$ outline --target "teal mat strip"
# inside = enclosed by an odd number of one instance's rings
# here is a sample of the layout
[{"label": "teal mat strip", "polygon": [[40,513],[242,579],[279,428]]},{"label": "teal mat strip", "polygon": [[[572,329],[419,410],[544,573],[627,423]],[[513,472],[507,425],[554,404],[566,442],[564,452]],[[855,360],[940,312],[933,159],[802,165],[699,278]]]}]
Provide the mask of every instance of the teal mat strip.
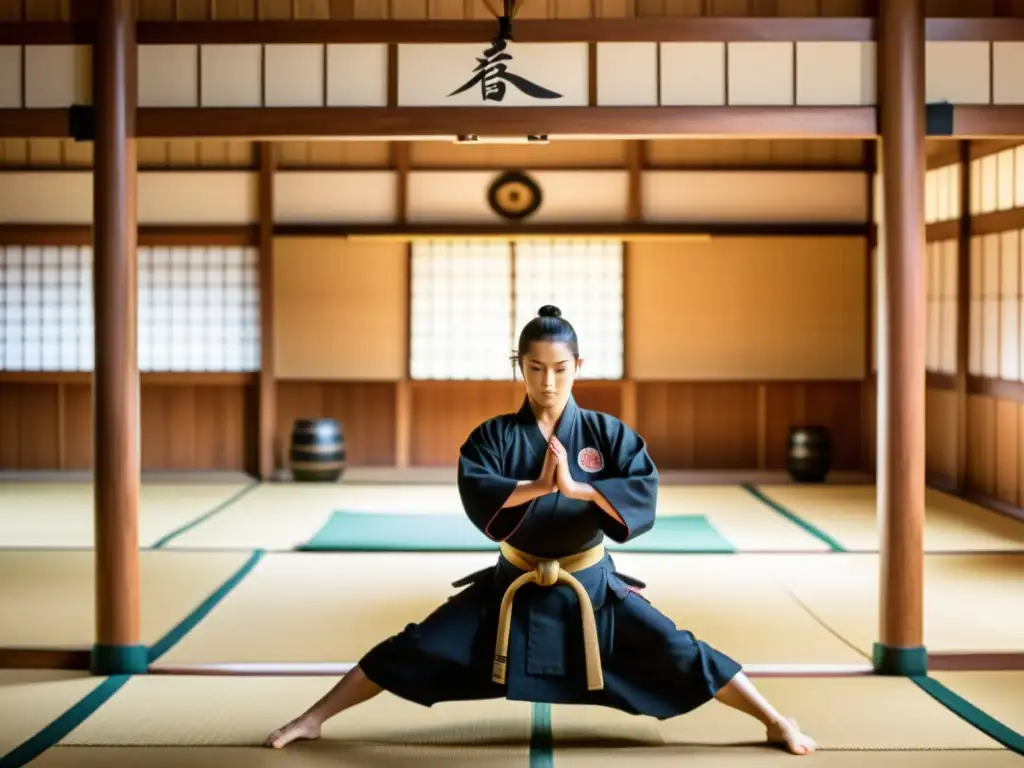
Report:
[{"label": "teal mat strip", "polygon": [[255,550],[244,564],[190,613],[169,631],[155,644],[149,648],[148,657],[149,663],[152,664],[174,647],[177,643],[212,611],[256,566],[265,554],[265,550]]},{"label": "teal mat strip", "polygon": [[748,492],[760,501],[790,521],[827,545],[835,552],[844,552],[848,551],[840,543],[825,532],[797,515],[770,497],[754,485],[746,483],[740,485]]},{"label": "teal mat strip", "polygon": [[149,549],[159,549],[164,547],[172,540],[193,529],[207,520],[223,511],[260,486],[258,482],[246,486],[208,511],[156,540]]},{"label": "teal mat strip", "polygon": [[531,737],[529,759],[529,768],[553,768],[553,737],[551,725],[551,705],[547,703],[533,703],[531,714]]},{"label": "teal mat strip", "polygon": [[86,720],[124,686],[131,676],[127,675],[118,675],[103,680],[98,686],[34,736],[27,740],[0,759],[0,768],[20,768],[34,760],[51,747],[58,743]]},{"label": "teal mat strip", "polygon": [[920,688],[962,719],[1012,751],[1024,755],[1024,736],[997,720],[933,678],[925,676],[916,676],[909,678]]},{"label": "teal mat strip", "polygon": [[[131,679],[132,675],[117,675],[105,679],[94,689],[43,729],[0,759],[0,768],[21,768],[58,743],[93,714]],[[243,565],[181,621],[170,630],[155,644],[148,649],[148,660],[150,665],[165,654],[208,615],[255,567],[266,553],[262,550],[255,550]]]}]

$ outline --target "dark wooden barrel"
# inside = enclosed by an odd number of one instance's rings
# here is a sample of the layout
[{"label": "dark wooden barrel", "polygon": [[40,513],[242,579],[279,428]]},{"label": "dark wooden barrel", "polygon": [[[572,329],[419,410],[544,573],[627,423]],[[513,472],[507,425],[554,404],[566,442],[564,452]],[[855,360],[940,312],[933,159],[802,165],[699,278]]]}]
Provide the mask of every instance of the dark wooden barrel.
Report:
[{"label": "dark wooden barrel", "polygon": [[796,426],[790,428],[787,443],[787,468],[792,478],[797,482],[810,483],[819,483],[824,481],[831,470],[832,462],[832,447],[830,434],[827,428],[819,426]]},{"label": "dark wooden barrel", "polygon": [[338,420],[326,418],[300,419],[294,422],[291,437],[290,462],[294,481],[303,482],[335,482],[340,478],[346,467],[347,456],[344,441],[343,427]]}]

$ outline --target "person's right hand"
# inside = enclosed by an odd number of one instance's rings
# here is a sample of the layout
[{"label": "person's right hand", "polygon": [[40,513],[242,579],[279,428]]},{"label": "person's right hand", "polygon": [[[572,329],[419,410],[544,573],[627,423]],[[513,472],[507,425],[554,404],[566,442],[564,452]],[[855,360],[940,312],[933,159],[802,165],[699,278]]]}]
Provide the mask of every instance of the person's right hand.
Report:
[{"label": "person's right hand", "polygon": [[553,493],[557,487],[557,476],[558,458],[548,445],[545,454],[545,459],[539,476],[536,482],[545,493]]}]

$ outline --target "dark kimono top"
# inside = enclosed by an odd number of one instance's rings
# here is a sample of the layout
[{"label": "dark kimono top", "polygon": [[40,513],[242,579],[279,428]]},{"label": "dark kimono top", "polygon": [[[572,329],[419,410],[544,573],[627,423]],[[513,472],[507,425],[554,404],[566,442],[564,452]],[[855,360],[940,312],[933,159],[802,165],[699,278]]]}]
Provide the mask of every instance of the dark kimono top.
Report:
[{"label": "dark kimono top", "polygon": [[605,535],[621,544],[651,529],[654,523],[659,475],[642,438],[614,416],[580,408],[571,396],[554,433],[567,451],[570,473],[575,481],[589,484],[609,501],[626,524],[619,523],[594,502],[569,499],[556,491],[515,508],[501,508],[521,480],[535,480],[540,474],[548,447],[527,399],[517,413],[493,417],[476,428],[462,447],[458,468],[458,487],[466,514],[476,527],[494,541],[506,541],[515,548],[538,557],[551,558],[568,556],[599,544]]}]

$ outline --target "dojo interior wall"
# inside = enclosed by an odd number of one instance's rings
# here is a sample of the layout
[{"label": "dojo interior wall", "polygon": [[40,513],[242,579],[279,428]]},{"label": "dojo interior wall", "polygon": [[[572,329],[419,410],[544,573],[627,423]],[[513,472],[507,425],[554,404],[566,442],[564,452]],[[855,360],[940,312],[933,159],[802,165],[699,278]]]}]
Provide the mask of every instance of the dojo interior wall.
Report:
[{"label": "dojo interior wall", "polygon": [[[660,462],[668,468],[782,468],[788,425],[809,420],[830,425],[837,439],[837,466],[858,469],[862,463],[861,399],[865,370],[867,245],[864,237],[715,237],[708,240],[627,243],[625,262],[626,380],[581,382],[580,402],[626,417],[647,435]],[[482,418],[518,405],[522,384],[505,381],[408,381],[408,244],[395,240],[361,241],[335,237],[280,236],[274,239],[274,311],[278,405],[276,455],[284,466],[290,425],[295,418],[319,415],[342,418],[353,465],[393,466],[404,458],[411,465],[450,465],[466,432]],[[699,178],[706,198],[718,201],[708,215],[727,221],[738,180],[752,168],[765,172],[778,199],[806,201],[805,220],[835,217],[864,222],[868,186],[861,141],[697,141],[651,141],[648,165],[683,181]],[[255,374],[250,371],[207,373],[144,372],[142,379],[142,450],[145,469],[253,470],[255,433]],[[256,172],[252,170],[253,146],[244,142],[141,141],[140,213],[149,223],[170,220],[184,233],[189,217],[206,226],[230,224],[241,238],[256,221]],[[23,371],[0,374],[0,466],[7,469],[87,468],[91,461],[89,376],[82,372]],[[443,174],[449,185],[473,176],[475,185],[506,167],[535,167],[538,177],[562,175],[564,192],[549,194],[569,218],[587,208],[586,188],[595,178],[622,179],[630,156],[625,141],[580,141],[542,146],[455,146],[447,142],[415,143],[409,149],[409,173]],[[3,143],[6,199],[38,236],[58,243],[66,224],[86,223],[88,215],[88,145],[38,140]],[[353,200],[353,180],[389,173],[392,149],[385,143],[298,142],[278,145],[279,177],[297,173],[308,184],[330,185],[330,196],[279,195],[279,214],[293,223],[338,215],[315,210],[324,198]],[[51,189],[60,178],[63,196],[30,203],[12,191],[32,184]],[[656,204],[671,213],[693,196],[692,184],[683,184],[676,199],[661,189]],[[795,218],[792,202],[779,213],[738,209],[732,220]],[[202,248],[204,228],[197,226],[191,239]],[[400,445],[403,419],[409,445]],[[621,194],[604,205],[624,204]],[[5,243],[18,241],[8,228]],[[466,208],[461,218],[480,215]]]},{"label": "dojo interior wall", "polygon": [[[931,485],[963,492],[982,500],[1018,509],[1024,506],[1024,307],[1024,144],[1020,141],[972,141],[965,157],[955,142],[931,141],[926,186],[927,293],[926,406],[926,468]],[[864,406],[867,460],[873,467],[877,412],[874,379],[878,358],[878,304],[876,299],[873,315],[872,375]],[[872,294],[878,292],[878,267],[873,272]]]}]

